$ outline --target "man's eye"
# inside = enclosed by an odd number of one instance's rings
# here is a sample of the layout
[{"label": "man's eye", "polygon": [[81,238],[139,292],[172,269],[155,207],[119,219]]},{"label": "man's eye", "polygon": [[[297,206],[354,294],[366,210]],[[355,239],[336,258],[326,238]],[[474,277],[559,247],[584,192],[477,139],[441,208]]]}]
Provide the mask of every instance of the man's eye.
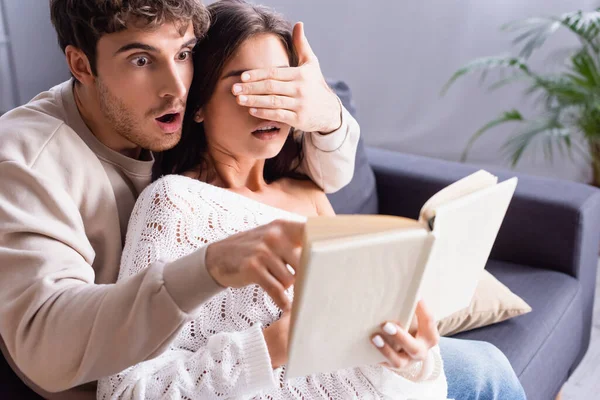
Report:
[{"label": "man's eye", "polygon": [[137,57],[131,60],[132,64],[133,64],[138,67],[143,67],[149,64],[150,62],[148,58],[146,57]]},{"label": "man's eye", "polygon": [[180,61],[184,61],[190,58],[192,54],[192,52],[190,51],[186,51],[179,54],[179,59]]}]

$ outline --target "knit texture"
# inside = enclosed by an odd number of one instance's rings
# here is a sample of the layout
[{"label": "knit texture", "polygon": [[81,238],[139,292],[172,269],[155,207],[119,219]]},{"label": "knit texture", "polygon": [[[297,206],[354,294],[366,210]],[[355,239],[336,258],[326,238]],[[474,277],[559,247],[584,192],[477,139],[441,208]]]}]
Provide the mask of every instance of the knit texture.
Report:
[{"label": "knit texture", "polygon": [[[418,362],[404,371],[392,371],[382,366],[367,366],[288,380],[284,380],[285,366],[273,371],[262,330],[280,318],[281,311],[267,294],[257,284],[239,289],[227,289],[200,307],[191,321],[184,325],[167,351],[158,357],[138,364],[120,373],[99,381],[98,399],[128,398],[143,399],[181,399],[244,398],[277,400],[284,399],[445,399],[447,388],[438,347],[431,350],[425,366]],[[122,260],[119,280],[126,279],[160,260],[167,262],[189,254],[201,247],[234,234],[263,225],[278,219],[305,221],[304,217],[275,208],[226,190],[182,176],[170,175],[152,184],[141,194],[132,213]],[[293,298],[293,287],[287,291],[289,297]]]}]

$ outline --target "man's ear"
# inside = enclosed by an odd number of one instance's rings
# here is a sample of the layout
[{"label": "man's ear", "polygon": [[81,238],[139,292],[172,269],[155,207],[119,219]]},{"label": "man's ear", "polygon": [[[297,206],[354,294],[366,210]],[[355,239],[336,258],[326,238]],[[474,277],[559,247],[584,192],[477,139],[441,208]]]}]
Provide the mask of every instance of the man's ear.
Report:
[{"label": "man's ear", "polygon": [[203,108],[200,108],[194,115],[194,120],[196,123],[200,123],[204,121],[204,115]]},{"label": "man's ear", "polygon": [[68,45],[65,49],[66,60],[70,70],[76,80],[85,85],[89,85],[95,83],[95,77],[88,58],[82,50],[71,45]]}]

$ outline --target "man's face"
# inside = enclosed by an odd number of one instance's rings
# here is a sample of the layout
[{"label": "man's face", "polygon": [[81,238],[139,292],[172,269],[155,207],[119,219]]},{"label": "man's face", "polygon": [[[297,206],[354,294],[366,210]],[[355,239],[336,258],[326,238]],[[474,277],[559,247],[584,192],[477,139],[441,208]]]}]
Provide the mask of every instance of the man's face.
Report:
[{"label": "man's face", "polygon": [[131,28],[121,32],[101,36],[97,46],[97,71],[96,88],[101,111],[106,125],[124,140],[128,147],[139,147],[153,151],[163,151],[171,148],[177,144],[181,138],[182,124],[188,91],[193,77],[192,50],[196,42],[192,24],[186,28],[174,23],[167,23],[154,30]]}]

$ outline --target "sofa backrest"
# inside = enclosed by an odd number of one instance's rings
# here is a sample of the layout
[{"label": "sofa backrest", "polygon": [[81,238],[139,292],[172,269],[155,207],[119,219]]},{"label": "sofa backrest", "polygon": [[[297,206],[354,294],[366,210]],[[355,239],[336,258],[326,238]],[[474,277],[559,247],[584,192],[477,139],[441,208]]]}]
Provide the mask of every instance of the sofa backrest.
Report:
[{"label": "sofa backrest", "polygon": [[[362,137],[358,144],[355,162],[355,169],[353,178],[347,186],[335,193],[327,195],[334,209],[337,214],[378,214],[378,201],[374,174],[368,162]],[[356,118],[356,110],[352,101],[352,97],[350,89],[347,84],[341,81],[328,81],[328,83],[338,96],[347,110]]]}]

